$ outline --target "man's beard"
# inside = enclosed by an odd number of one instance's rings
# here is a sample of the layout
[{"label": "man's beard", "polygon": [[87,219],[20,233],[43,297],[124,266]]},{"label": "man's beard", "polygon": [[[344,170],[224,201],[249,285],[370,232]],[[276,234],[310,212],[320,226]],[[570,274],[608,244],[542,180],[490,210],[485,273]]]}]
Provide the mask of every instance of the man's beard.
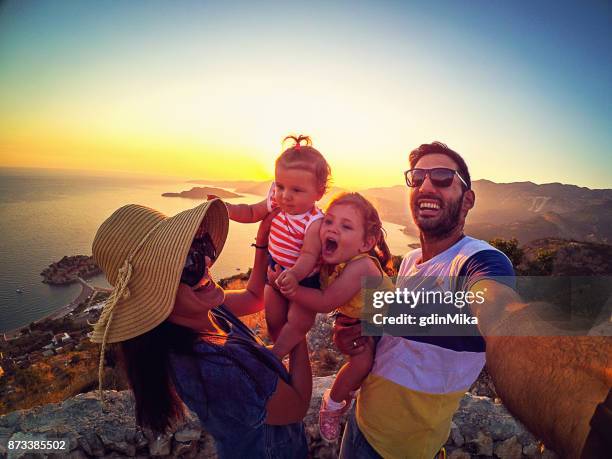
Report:
[{"label": "man's beard", "polygon": [[418,218],[419,210],[416,201],[419,199],[425,199],[424,195],[417,196],[411,202],[411,207],[413,219],[416,225],[424,236],[436,239],[442,239],[451,234],[456,229],[460,222],[460,217],[463,197],[463,193],[457,200],[450,202],[444,202],[443,206],[440,210],[441,214],[437,217],[433,218]]}]

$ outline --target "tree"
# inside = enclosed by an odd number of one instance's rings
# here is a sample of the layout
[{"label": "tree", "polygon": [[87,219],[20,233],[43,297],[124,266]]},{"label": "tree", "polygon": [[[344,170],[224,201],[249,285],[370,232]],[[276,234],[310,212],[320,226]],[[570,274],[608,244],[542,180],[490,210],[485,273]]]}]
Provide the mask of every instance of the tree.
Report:
[{"label": "tree", "polygon": [[556,257],[557,251],[552,249],[543,248],[539,248],[536,253],[535,259],[529,262],[527,268],[527,274],[534,276],[548,276],[552,274],[553,270],[554,262]]},{"label": "tree", "polygon": [[509,258],[515,268],[523,262],[524,252],[519,246],[518,240],[516,238],[512,238],[508,240],[501,238],[496,238],[488,242],[496,248],[504,253]]}]

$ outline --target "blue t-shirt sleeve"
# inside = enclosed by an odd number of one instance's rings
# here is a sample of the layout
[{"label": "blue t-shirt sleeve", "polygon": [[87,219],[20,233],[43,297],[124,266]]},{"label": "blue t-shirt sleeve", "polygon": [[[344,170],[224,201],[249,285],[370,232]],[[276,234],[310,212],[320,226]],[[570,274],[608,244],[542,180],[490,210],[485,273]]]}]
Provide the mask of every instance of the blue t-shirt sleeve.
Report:
[{"label": "blue t-shirt sleeve", "polygon": [[468,290],[475,282],[485,279],[489,279],[497,281],[506,285],[514,289],[516,285],[515,273],[512,265],[509,259],[502,253],[496,250],[484,250],[476,253],[466,260],[459,273],[459,281],[458,290]]}]

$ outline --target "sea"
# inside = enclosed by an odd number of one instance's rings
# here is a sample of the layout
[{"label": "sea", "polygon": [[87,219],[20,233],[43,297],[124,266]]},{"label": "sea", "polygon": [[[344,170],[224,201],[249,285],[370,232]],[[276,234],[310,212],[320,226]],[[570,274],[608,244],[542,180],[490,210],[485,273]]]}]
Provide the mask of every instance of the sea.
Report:
[{"label": "sea", "polygon": [[[50,264],[59,260],[65,255],[91,255],[91,245],[97,229],[103,221],[122,205],[134,203],[151,207],[169,216],[200,204],[199,200],[161,196],[165,192],[178,192],[189,189],[195,185],[185,180],[147,177],[104,176],[52,170],[0,168],[0,333],[10,331],[40,319],[69,303],[80,294],[81,287],[78,283],[62,286],[51,286],[42,282],[41,272]],[[256,233],[257,224],[242,224],[230,222],[229,236],[222,253],[211,271],[217,279],[247,271],[252,264],[253,250],[250,246]],[[409,250],[408,244],[416,241],[403,233],[400,225],[384,222],[388,243],[392,253],[403,254]],[[232,203],[252,203],[261,200],[262,196],[241,193],[243,197],[231,199]],[[91,285],[109,288],[104,275],[89,279]]]}]

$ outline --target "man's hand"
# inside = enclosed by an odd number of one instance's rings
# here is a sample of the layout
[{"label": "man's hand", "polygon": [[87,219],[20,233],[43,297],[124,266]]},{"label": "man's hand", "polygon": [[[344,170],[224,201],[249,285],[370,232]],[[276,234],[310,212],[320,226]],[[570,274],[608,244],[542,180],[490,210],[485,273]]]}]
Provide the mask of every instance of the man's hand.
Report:
[{"label": "man's hand", "polygon": [[361,336],[361,327],[359,319],[354,319],[343,316],[336,318],[333,329],[333,341],[340,351],[343,354],[351,356],[359,354],[365,350],[365,345],[373,338]]},{"label": "man's hand", "polygon": [[295,296],[299,283],[297,279],[291,270],[286,270],[281,273],[276,281],[276,285],[279,287],[281,292],[286,298],[291,299]]}]

